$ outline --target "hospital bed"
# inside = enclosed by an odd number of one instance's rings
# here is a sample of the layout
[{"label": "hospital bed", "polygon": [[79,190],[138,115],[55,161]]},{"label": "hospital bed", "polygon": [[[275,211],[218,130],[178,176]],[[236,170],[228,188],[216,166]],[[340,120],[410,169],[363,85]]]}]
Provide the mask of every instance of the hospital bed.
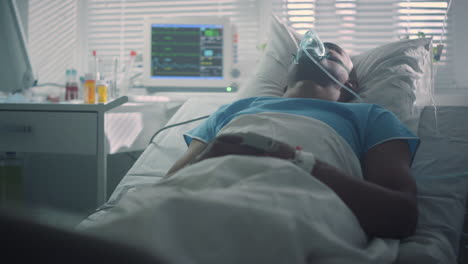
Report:
[{"label": "hospital bed", "polygon": [[[435,117],[432,107],[426,107],[423,111],[419,128],[419,135],[422,141],[414,161],[412,170],[418,184],[419,224],[415,235],[402,241],[399,256],[397,263],[455,263],[459,248],[459,244],[465,211],[465,201],[468,184],[468,177],[462,177],[442,178],[442,176],[468,170],[466,155],[468,151],[468,127],[458,126],[465,121],[468,107],[439,107],[437,115],[439,133],[434,133]],[[106,204],[101,207],[98,211],[87,218],[81,225],[84,226],[97,221],[116,205],[127,193],[136,192],[145,186],[149,186],[159,181],[170,167],[185,151],[186,147],[181,134],[198,125],[202,120],[165,130],[156,136],[117,187]],[[167,125],[174,124],[209,114],[232,99],[212,98],[194,98],[188,100],[171,119]]]},{"label": "hospital bed", "polygon": [[[468,177],[461,177],[459,173],[468,171],[468,126],[465,125],[468,107],[464,106],[440,106],[436,108],[427,104],[418,113],[416,121],[414,129],[422,140],[412,165],[412,172],[417,182],[419,215],[418,224],[415,235],[401,241],[395,263],[456,263],[457,259],[465,212],[465,204],[468,188]],[[128,213],[123,211],[111,211],[124,197],[132,193],[136,194],[146,187],[151,186],[160,181],[167,171],[180,156],[184,153],[187,148],[182,137],[183,133],[200,124],[201,120],[163,130],[155,137],[117,187],[107,202],[80,224],[79,228],[86,228],[99,222],[111,213],[115,215]],[[228,97],[224,98],[220,95],[194,98],[187,100],[168,122],[168,126],[210,114],[222,105],[233,101],[236,98]],[[273,33],[282,29],[273,27]]]}]

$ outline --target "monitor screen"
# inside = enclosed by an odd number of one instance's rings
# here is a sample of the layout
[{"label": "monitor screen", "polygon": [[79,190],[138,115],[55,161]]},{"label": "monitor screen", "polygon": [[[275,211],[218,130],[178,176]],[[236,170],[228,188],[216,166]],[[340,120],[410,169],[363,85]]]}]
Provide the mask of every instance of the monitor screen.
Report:
[{"label": "monitor screen", "polygon": [[181,79],[181,78],[206,80],[223,78],[223,26],[219,25],[189,24],[185,25],[175,24],[152,24],[152,28],[151,61],[152,61],[151,74],[151,79],[161,79],[165,78],[172,79]]},{"label": "monitor screen", "polygon": [[2,84],[0,87],[0,91],[8,94],[9,93],[19,92],[29,88],[34,84],[34,76],[27,48],[27,45],[25,35],[16,4],[14,0],[2,0],[0,3],[0,40],[0,79]]},{"label": "monitor screen", "polygon": [[185,18],[153,19],[146,22],[144,65],[144,85],[156,87],[219,88],[231,86],[230,72],[232,67],[232,47],[230,26],[227,20],[216,18]]}]

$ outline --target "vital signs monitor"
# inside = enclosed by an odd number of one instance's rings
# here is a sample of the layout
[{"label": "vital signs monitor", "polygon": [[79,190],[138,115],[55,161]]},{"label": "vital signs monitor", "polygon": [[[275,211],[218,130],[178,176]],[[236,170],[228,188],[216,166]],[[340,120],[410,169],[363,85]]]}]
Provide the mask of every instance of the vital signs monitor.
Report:
[{"label": "vital signs monitor", "polygon": [[168,18],[146,18],[144,32],[145,36],[143,84],[147,87],[178,88],[191,88],[195,91],[199,88],[216,90],[230,88],[233,82],[232,78],[233,60],[233,32],[230,22],[227,18],[211,17],[173,17]]}]

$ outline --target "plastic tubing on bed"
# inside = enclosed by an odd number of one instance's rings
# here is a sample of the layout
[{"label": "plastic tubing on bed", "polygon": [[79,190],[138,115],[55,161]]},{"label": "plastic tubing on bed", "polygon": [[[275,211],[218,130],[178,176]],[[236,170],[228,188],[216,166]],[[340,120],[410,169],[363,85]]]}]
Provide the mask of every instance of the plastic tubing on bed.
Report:
[{"label": "plastic tubing on bed", "polygon": [[[303,50],[306,55],[328,76],[336,83],[342,88],[348,91],[360,101],[362,102],[363,100],[361,97],[350,88],[345,85],[338,80],[321,65],[309,52],[305,44],[309,41],[309,40],[308,38],[314,38],[315,41],[318,41],[322,46],[323,44],[322,43],[316,34],[312,31],[308,31],[304,36],[304,39],[302,40],[299,48]],[[314,41],[313,40],[310,40],[310,43]]]},{"label": "plastic tubing on bed", "polygon": [[204,116],[192,119],[178,123],[166,126],[160,129],[154,133],[149,142],[149,144],[154,143],[153,140],[159,133],[169,128],[170,128],[182,125],[196,121],[208,118],[209,116],[210,115],[205,115],[207,116]]},{"label": "plastic tubing on bed", "polygon": [[425,176],[419,176],[415,178],[418,180],[429,180],[444,179],[455,178],[464,177],[468,176],[468,171],[464,172],[451,174],[441,175],[429,176],[423,175]]}]

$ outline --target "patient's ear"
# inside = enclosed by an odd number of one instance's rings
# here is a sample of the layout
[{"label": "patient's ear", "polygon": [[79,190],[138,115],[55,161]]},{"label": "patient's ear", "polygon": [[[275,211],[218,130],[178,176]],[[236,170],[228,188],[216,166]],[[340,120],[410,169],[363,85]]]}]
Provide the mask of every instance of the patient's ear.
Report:
[{"label": "patient's ear", "polygon": [[[338,102],[347,102],[355,98],[356,97],[347,90],[343,88],[341,88],[341,92]],[[359,94],[360,90],[360,87],[358,81],[355,79],[349,79],[348,81],[344,83],[344,85],[354,91],[354,92]]]},{"label": "patient's ear", "polygon": [[[355,68],[353,68],[349,74],[348,81],[345,82],[346,87],[351,88],[355,93],[359,94],[361,89],[361,88],[357,80],[357,74],[355,70]],[[355,98],[355,96],[345,89],[341,87],[341,93],[338,102],[346,102],[350,101]]]},{"label": "patient's ear", "polygon": [[354,92],[359,93],[360,91],[360,87],[358,81],[355,79],[351,79],[346,82],[347,87],[351,88]]}]

